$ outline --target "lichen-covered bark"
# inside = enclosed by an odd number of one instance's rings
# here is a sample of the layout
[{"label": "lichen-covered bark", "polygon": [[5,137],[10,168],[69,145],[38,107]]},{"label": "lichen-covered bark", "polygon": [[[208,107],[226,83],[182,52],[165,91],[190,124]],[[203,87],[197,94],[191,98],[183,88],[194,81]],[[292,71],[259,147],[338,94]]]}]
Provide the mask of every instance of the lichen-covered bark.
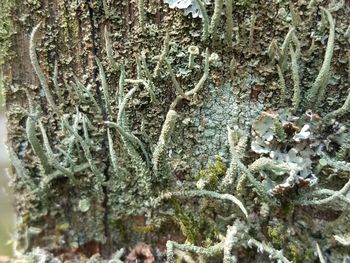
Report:
[{"label": "lichen-covered bark", "polygon": [[[144,0],[22,1],[15,0],[11,11],[16,32],[12,37],[12,55],[4,65],[10,153],[14,169],[13,186],[16,192],[16,250],[28,258],[53,257],[83,261],[95,254],[90,262],[101,262],[123,247],[127,250],[139,242],[150,244],[158,261],[165,261],[166,247],[169,262],[174,259],[174,248],[178,257],[206,258],[210,261],[241,262],[270,262],[270,258],[284,262],[313,262],[322,254],[331,262],[342,262],[349,252],[349,167],[348,102],[341,108],[347,96],[349,81],[349,25],[350,9],[348,1],[213,1],[208,5],[201,0],[191,1],[201,12],[200,17],[186,16],[169,1]],[[319,179],[317,184],[299,171],[291,182],[291,161],[273,159],[273,152],[286,156],[285,152],[303,145],[314,143],[321,149],[303,157],[312,163],[306,168]],[[300,137],[304,125],[311,125],[312,137]],[[256,128],[267,115],[274,127]],[[331,112],[330,119],[323,123],[322,118]],[[252,147],[258,140],[262,149]],[[316,254],[316,243],[320,245],[320,254]],[[289,110],[298,120],[286,114]],[[242,212],[247,211],[248,221]]]}]

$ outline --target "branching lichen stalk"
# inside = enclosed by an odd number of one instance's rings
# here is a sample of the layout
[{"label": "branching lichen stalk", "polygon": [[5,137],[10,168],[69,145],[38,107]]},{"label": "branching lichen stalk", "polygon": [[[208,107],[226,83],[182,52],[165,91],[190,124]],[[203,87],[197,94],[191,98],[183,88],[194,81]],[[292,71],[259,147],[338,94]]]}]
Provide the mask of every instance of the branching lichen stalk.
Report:
[{"label": "branching lichen stalk", "polygon": [[153,82],[153,78],[148,68],[145,57],[142,54],[141,58],[142,64],[147,81],[148,85],[145,85],[146,89],[147,88],[151,98],[151,102],[153,103],[156,102],[155,89],[154,83]]},{"label": "branching lichen stalk", "polygon": [[38,187],[34,184],[33,180],[30,176],[29,172],[25,167],[21,160],[20,160],[15,152],[11,146],[8,146],[7,148],[9,155],[10,160],[12,164],[16,171],[17,176],[21,178],[29,188],[29,189],[34,190]]},{"label": "branching lichen stalk", "polygon": [[286,85],[283,73],[279,65],[278,64],[276,65],[279,78],[279,85],[281,92],[280,100],[282,105],[284,104],[286,95]]},{"label": "branching lichen stalk", "polygon": [[39,64],[36,52],[35,35],[41,24],[40,22],[32,31],[30,38],[29,53],[31,62],[38,77],[41,85],[45,93],[45,95],[49,104],[53,109],[56,112],[58,112],[58,109],[55,103],[48,85],[48,83],[44,74]]},{"label": "branching lichen stalk", "polygon": [[226,0],[225,3],[225,14],[226,18],[225,37],[225,44],[226,44],[228,48],[232,47],[233,29],[233,8],[233,0]]},{"label": "branching lichen stalk", "polygon": [[97,112],[102,113],[101,109],[92,93],[91,93],[89,89],[84,86],[74,74],[75,85],[80,91],[85,93],[86,92],[90,100],[91,100],[97,111]]},{"label": "branching lichen stalk", "polygon": [[299,68],[298,61],[299,59],[298,54],[300,54],[300,52],[296,51],[293,50],[292,46],[290,46],[291,64],[292,73],[293,85],[293,94],[292,101],[293,111],[296,112],[299,108],[300,103],[301,99],[300,81],[299,72]]},{"label": "branching lichen stalk", "polygon": [[331,202],[344,195],[350,190],[350,179],[341,189],[337,191],[332,195],[326,198],[322,199],[303,200],[297,201],[302,205],[323,205],[327,203]]},{"label": "branching lichen stalk", "polygon": [[178,116],[177,112],[173,110],[169,110],[166,116],[159,138],[158,142],[153,153],[152,160],[154,174],[158,176],[162,174],[162,173],[166,173],[169,171],[163,171],[168,167],[162,167],[165,165],[166,159],[166,150],[169,144],[170,139],[177,120]]},{"label": "branching lichen stalk", "polygon": [[328,10],[322,8],[326,14],[328,19],[329,25],[329,34],[324,60],[318,75],[307,95],[308,104],[310,108],[314,109],[319,106],[324,97],[328,80],[329,78],[329,73],[331,61],[333,54],[335,35],[335,23],[333,18],[331,14]]},{"label": "branching lichen stalk", "polygon": [[227,200],[238,206],[243,213],[246,219],[248,219],[248,213],[244,206],[242,202],[234,196],[229,194],[221,194],[216,192],[205,190],[187,190],[189,191],[184,191],[172,192],[164,193],[159,197],[157,199],[158,203],[161,200],[168,199],[173,197],[188,198],[194,197],[205,198],[210,198],[222,200]]},{"label": "branching lichen stalk", "polygon": [[108,142],[109,152],[112,165],[113,171],[113,172],[117,174],[118,172],[118,165],[117,156],[115,151],[111,134],[109,128],[107,128],[107,132]]},{"label": "branching lichen stalk", "polygon": [[209,75],[209,52],[207,47],[205,55],[205,60],[204,71],[203,75],[199,81],[192,90],[185,92],[186,97],[187,96],[190,96],[197,93],[202,87],[207,79]]},{"label": "branching lichen stalk", "polygon": [[73,179],[74,174],[68,169],[62,166],[56,158],[49,143],[49,141],[44,127],[42,123],[42,122],[39,121],[39,128],[40,128],[43,139],[43,141],[48,158],[49,162],[53,167],[59,171],[61,171],[63,175],[69,177],[67,178]]},{"label": "branching lichen stalk", "polygon": [[85,156],[88,162],[91,169],[91,170],[97,178],[99,188],[101,186],[104,180],[104,176],[103,175],[96,166],[93,160],[94,160],[88,145],[84,140],[79,134],[78,132],[71,127],[67,119],[67,116],[64,116],[63,119],[63,123],[66,129],[68,129],[71,134],[75,136],[82,148]]},{"label": "branching lichen stalk", "polygon": [[146,160],[147,165],[149,166],[150,162],[149,159],[149,155],[143,143],[134,135],[130,132],[128,131],[122,126],[116,123],[108,121],[107,121],[104,123],[110,127],[116,128],[125,141],[127,141],[133,144],[134,147],[136,147],[140,148]]},{"label": "branching lichen stalk", "polygon": [[144,0],[139,0],[137,1],[138,7],[138,11],[139,25],[141,29],[141,31],[144,31],[146,17],[145,10],[145,5]]},{"label": "branching lichen stalk", "polygon": [[107,29],[107,26],[105,26],[104,31],[105,46],[106,50],[107,58],[113,70],[114,69],[118,69],[118,65],[113,56],[112,44],[111,43],[110,38],[110,34]]},{"label": "branching lichen stalk", "polygon": [[210,32],[212,36],[213,43],[216,44],[218,40],[218,35],[219,35],[218,31],[218,27],[220,20],[222,12],[223,6],[223,0],[215,0],[214,5],[214,12],[211,19],[210,30]]},{"label": "branching lichen stalk", "polygon": [[160,73],[160,71],[161,67],[164,62],[169,51],[170,45],[170,35],[168,31],[167,30],[163,45],[163,48],[160,56],[156,66],[154,70],[153,76],[154,78],[159,77]]},{"label": "branching lichen stalk", "polygon": [[99,70],[99,76],[101,83],[102,89],[104,96],[105,102],[105,106],[110,117],[112,114],[110,99],[108,86],[105,73],[102,65],[99,59],[97,58],[96,57],[96,62],[98,66]]},{"label": "branching lichen stalk", "polygon": [[126,76],[125,67],[124,63],[121,63],[120,70],[120,74],[118,86],[118,104],[119,106],[122,102],[124,97],[124,90],[125,80]]},{"label": "branching lichen stalk", "polygon": [[38,113],[36,112],[31,112],[27,119],[26,124],[26,130],[27,138],[32,147],[35,154],[39,159],[41,165],[44,170],[45,174],[46,174],[50,171],[50,167],[48,159],[42,146],[41,147],[41,143],[37,137],[36,132],[36,121],[38,117]]},{"label": "branching lichen stalk", "polygon": [[287,53],[289,45],[292,40],[295,29],[293,28],[291,28],[287,34],[281,47],[279,62],[280,70],[281,68],[282,74],[285,70],[286,66],[286,61]]},{"label": "branching lichen stalk", "polygon": [[204,0],[194,0],[195,2],[198,6],[200,10],[202,15],[203,25],[203,32],[202,37],[203,41],[207,41],[207,40],[209,36],[209,17],[206,9],[202,1]]},{"label": "branching lichen stalk", "polygon": [[249,36],[248,46],[249,50],[252,50],[253,46],[254,36],[255,29],[255,25],[257,17],[255,13],[254,13],[251,18],[251,23],[250,27]]},{"label": "branching lichen stalk", "polygon": [[[138,89],[139,87],[138,85],[134,85],[136,86],[134,87],[130,90],[129,91],[125,96],[122,101],[119,105],[119,109],[117,117],[117,123],[120,124],[124,115],[125,108],[129,100]],[[128,80],[128,82],[132,83],[131,80]]]},{"label": "branching lichen stalk", "polygon": [[270,246],[264,243],[258,241],[252,238],[248,241],[248,245],[251,246],[253,245],[257,247],[259,251],[264,251],[266,252],[271,256],[269,257],[277,260],[280,262],[285,263],[293,263],[284,257],[282,251],[277,250]]},{"label": "branching lichen stalk", "polygon": [[181,97],[186,97],[186,96],[178,81],[177,80],[170,63],[166,58],[165,60],[165,64],[166,62],[167,69],[171,78],[173,84],[176,90],[177,94],[183,96]]},{"label": "branching lichen stalk", "polygon": [[55,60],[54,68],[53,77],[52,79],[56,94],[58,98],[60,103],[64,102],[63,101],[62,95],[58,85],[58,62],[59,61]]},{"label": "branching lichen stalk", "polygon": [[316,249],[320,262],[321,263],[326,263],[326,261],[323,255],[319,245],[320,244],[316,243]]},{"label": "branching lichen stalk", "polygon": [[183,251],[195,253],[199,255],[202,255],[206,257],[210,257],[216,255],[223,250],[223,244],[221,243],[216,244],[212,246],[206,248],[197,246],[190,244],[180,244],[176,242],[172,241],[167,241],[166,248],[167,246],[167,262],[170,263],[174,263],[175,261],[174,253],[174,249],[177,249]]},{"label": "branching lichen stalk", "polygon": [[350,111],[350,92],[349,92],[347,97],[343,105],[338,109],[327,114],[323,119],[324,123],[328,123],[333,119],[339,118],[343,116],[345,114]]},{"label": "branching lichen stalk", "polygon": [[199,54],[199,48],[196,46],[190,46],[188,49],[189,55],[189,59],[188,68],[191,69],[194,67],[194,60],[195,56]]},{"label": "branching lichen stalk", "polygon": [[[246,176],[250,182],[254,187],[259,196],[260,196],[267,202],[274,204],[277,202],[274,197],[271,196],[266,192],[261,183],[256,180],[253,175],[249,170],[241,161],[238,154],[235,150],[236,149],[230,149],[231,153],[232,159],[236,162],[237,166],[244,175],[240,175],[242,176]],[[232,137],[231,130],[228,126],[228,140],[232,140]]]},{"label": "branching lichen stalk", "polygon": [[237,227],[233,226],[228,226],[226,235],[225,240],[223,245],[224,249],[224,254],[223,263],[233,263],[237,262],[237,260],[236,258],[232,256],[231,251],[233,247],[238,240],[236,236],[238,231]]}]

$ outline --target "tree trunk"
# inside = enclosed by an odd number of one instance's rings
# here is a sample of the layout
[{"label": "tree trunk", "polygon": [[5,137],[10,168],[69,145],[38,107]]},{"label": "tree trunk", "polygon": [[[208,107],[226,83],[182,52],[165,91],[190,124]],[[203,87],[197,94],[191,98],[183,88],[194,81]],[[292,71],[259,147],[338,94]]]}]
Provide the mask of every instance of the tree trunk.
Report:
[{"label": "tree trunk", "polygon": [[77,1],[58,0],[48,1],[22,1],[16,0],[6,12],[12,14],[14,29],[4,70],[6,83],[6,102],[8,121],[9,151],[14,170],[12,178],[15,192],[16,225],[15,256],[34,259],[54,257],[60,260],[103,262],[110,258],[132,261],[142,257],[147,262],[173,261],[175,257],[214,262],[269,262],[273,260],[283,262],[325,262],[345,262],[349,252],[349,170],[349,124],[347,120],[350,103],[348,96],[350,55],[349,1],[248,1],[216,0],[209,4],[199,0],[193,0],[187,9],[183,8],[186,1],[127,0]]}]

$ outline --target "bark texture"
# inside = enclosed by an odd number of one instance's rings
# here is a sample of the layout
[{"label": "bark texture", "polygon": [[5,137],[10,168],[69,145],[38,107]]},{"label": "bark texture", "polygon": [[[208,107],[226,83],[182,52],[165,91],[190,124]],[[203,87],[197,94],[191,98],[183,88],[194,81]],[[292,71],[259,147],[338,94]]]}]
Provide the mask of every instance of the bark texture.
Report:
[{"label": "bark texture", "polygon": [[16,249],[19,257],[34,261],[44,257],[81,262],[103,262],[112,257],[115,261],[142,258],[147,262],[173,261],[175,257],[213,262],[316,262],[317,258],[331,262],[346,262],[349,251],[349,219],[350,186],[348,100],[350,53],[349,1],[219,1],[190,0],[193,13],[184,16],[184,1],[128,0],[52,0],[14,0],[8,11],[12,15],[14,28],[9,55],[4,66],[10,154],[13,165],[13,184],[16,194]]}]

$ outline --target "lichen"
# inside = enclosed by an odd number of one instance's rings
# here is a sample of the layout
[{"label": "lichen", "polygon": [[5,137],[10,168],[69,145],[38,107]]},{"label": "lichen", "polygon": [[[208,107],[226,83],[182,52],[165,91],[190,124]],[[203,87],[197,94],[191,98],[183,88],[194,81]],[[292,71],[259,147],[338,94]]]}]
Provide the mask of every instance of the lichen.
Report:
[{"label": "lichen", "polygon": [[[342,234],[348,223],[338,224],[331,230],[326,227],[349,203],[348,124],[345,117],[348,112],[348,100],[344,97],[347,74],[342,68],[348,63],[343,51],[348,39],[345,9],[332,2],[319,18],[318,0],[308,6],[302,1],[292,4],[275,0],[268,4],[251,1],[217,1],[211,6],[200,0],[191,1],[137,2],[138,6],[121,4],[117,9],[112,1],[71,3],[63,10],[63,4],[59,5],[60,23],[43,18],[40,42],[35,33],[38,27],[32,30],[30,56],[39,84],[30,86],[15,83],[9,88],[10,126],[16,128],[11,131],[11,158],[17,174],[16,189],[24,196],[19,203],[19,214],[31,213],[17,239],[25,241],[29,233],[37,236],[23,243],[28,251],[35,245],[43,246],[48,251],[58,251],[54,244],[64,244],[64,252],[76,249],[83,252],[85,244],[94,244],[103,251],[116,249],[116,244],[131,248],[136,240],[147,240],[155,246],[166,238],[179,241],[167,241],[169,263],[189,252],[192,257],[210,261],[212,256],[228,262],[270,260],[310,262],[317,259],[315,242],[319,243],[324,256],[337,263],[344,253],[339,247],[347,245],[347,236]],[[26,106],[15,108],[26,88],[35,105],[40,105],[43,112],[30,119],[35,111]],[[193,16],[182,16],[179,10],[170,10],[163,2],[172,3],[170,7],[190,8]],[[310,95],[320,77],[322,83],[309,105],[320,111],[308,111]],[[45,229],[45,240],[35,228],[44,222],[55,230]],[[34,261],[39,257],[54,258],[52,254],[34,250]],[[88,259],[83,256],[79,259],[95,262],[108,261],[97,254]],[[43,12],[38,1],[30,3],[30,10]],[[47,159],[47,172],[38,173],[43,159]],[[209,37],[219,44],[209,53]],[[27,137],[22,119],[31,121]],[[334,76],[329,74],[329,61],[337,61],[333,66]],[[323,63],[323,47],[328,33],[328,44]],[[181,227],[168,227],[169,217]],[[334,26],[333,15],[337,20],[337,35]],[[59,228],[68,219],[69,227]],[[323,212],[326,207],[337,213]],[[130,14],[137,14],[137,19],[131,19]],[[203,19],[194,19],[201,12]],[[345,102],[341,108],[336,100]],[[179,243],[185,237],[189,243]],[[321,229],[321,236],[313,234]],[[221,19],[223,6],[225,19]]]}]

